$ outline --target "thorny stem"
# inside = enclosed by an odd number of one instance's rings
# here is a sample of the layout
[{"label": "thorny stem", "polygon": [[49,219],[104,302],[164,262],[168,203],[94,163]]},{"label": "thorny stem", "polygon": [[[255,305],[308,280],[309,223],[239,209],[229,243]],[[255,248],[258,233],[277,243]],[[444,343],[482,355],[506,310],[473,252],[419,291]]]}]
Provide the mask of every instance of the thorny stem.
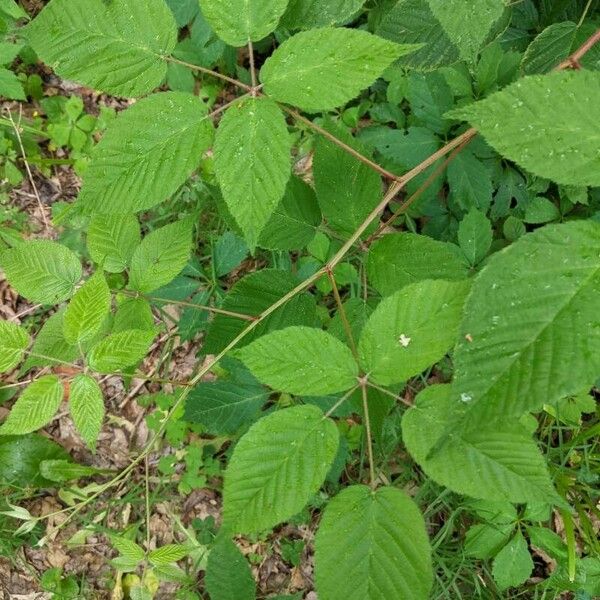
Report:
[{"label": "thorny stem", "polygon": [[[327,264],[278,300],[267,309],[241,332],[218,354],[205,364],[189,382],[194,386],[216,364],[246,336],[258,326],[263,320],[298,294],[308,289],[321,277],[337,265],[378,215],[403,187],[409,181],[425,170],[439,159],[476,135],[477,131],[473,127],[450,142],[416,167],[392,183],[381,202],[370,213],[354,233]],[[136,458],[123,470],[94,493],[76,506],[63,509],[35,519],[38,521],[71,511],[61,524],[54,529],[54,533],[67,524],[89,504],[102,494],[125,478],[149,455],[154,445],[164,433],[169,421],[189,394],[190,388],[186,388],[181,394],[151,439]],[[571,56],[579,59],[600,40],[600,29]],[[566,60],[558,68],[567,68],[573,64]],[[366,397],[366,385],[365,381],[363,393]],[[225,110],[226,105],[219,110]],[[371,477],[374,481],[374,472]]]},{"label": "thorny stem", "polygon": [[278,104],[282,109],[295,119],[301,122],[344,150],[357,159],[370,167],[384,177],[391,180],[396,181],[400,180],[400,177],[388,171],[373,161],[342,141],[326,130],[302,115],[297,111],[282,104]]},{"label": "thorny stem", "polygon": [[340,296],[336,281],[332,270],[328,270],[327,275],[332,286],[333,293],[345,333],[353,355],[357,363],[359,362],[357,349],[348,318]]},{"label": "thorny stem", "polygon": [[376,481],[374,465],[373,448],[368,404],[367,383],[366,378],[362,378],[360,383],[362,398],[363,409],[365,429],[367,444],[367,452],[369,465],[370,481],[370,485],[372,489],[376,489]]},{"label": "thorny stem", "polygon": [[256,72],[254,58],[254,53],[252,41],[249,40],[248,45],[248,49],[250,69],[252,88],[252,95],[256,95],[257,81]]}]

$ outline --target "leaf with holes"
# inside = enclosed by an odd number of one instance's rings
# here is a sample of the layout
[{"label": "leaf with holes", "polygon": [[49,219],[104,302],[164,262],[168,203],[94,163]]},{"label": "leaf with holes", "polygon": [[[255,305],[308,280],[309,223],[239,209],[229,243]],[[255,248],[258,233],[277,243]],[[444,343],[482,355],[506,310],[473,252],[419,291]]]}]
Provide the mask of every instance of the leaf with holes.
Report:
[{"label": "leaf with holes", "polygon": [[338,446],[338,431],[332,420],[324,418],[320,409],[314,406],[306,405],[281,410],[273,413],[254,424],[236,445],[225,474],[223,498],[224,525],[229,531],[239,533],[256,533],[274,526],[298,513],[322,484],[336,454]]},{"label": "leaf with holes", "polygon": [[378,384],[387,385],[402,382],[418,374],[442,358],[454,344],[460,323],[464,302],[469,289],[469,282],[450,282],[438,280],[425,280],[408,286],[382,300],[363,328],[358,347],[361,364],[368,377]]},{"label": "leaf with holes", "polygon": [[0,428],[0,435],[9,435],[13,434],[20,435],[33,432],[49,423],[54,416],[60,405],[63,397],[63,385],[56,375],[46,375],[29,384],[19,397],[5,421]]},{"label": "leaf with holes", "polygon": [[183,269],[189,259],[192,247],[192,220],[184,219],[155,230],[148,234],[134,251],[131,263],[129,282],[129,287],[134,290],[146,293],[159,288],[171,282]]},{"label": "leaf with holes", "polygon": [[320,599],[327,600],[386,600],[394,598],[405,600],[427,600],[433,581],[430,546],[423,517],[415,503],[403,492],[396,488],[384,487],[374,490],[362,485],[354,485],[345,489],[332,499],[326,508],[317,533],[315,543],[315,587]]},{"label": "leaf with holes", "polygon": [[238,102],[226,111],[221,121],[216,135],[214,151],[215,159],[215,170],[226,204],[242,230],[249,246],[253,250],[260,234],[282,198],[291,172],[291,140],[282,111],[273,101],[265,98],[252,98]]},{"label": "leaf with holes", "polygon": [[66,247],[53,241],[39,239],[27,242],[5,251],[0,254],[0,267],[4,270],[7,280],[16,291],[30,301],[45,304],[54,304],[65,300],[73,294],[76,284],[82,276],[82,270],[80,262],[76,255]]},{"label": "leaf with holes", "polygon": [[12,370],[22,360],[25,350],[29,344],[29,337],[25,330],[15,323],[1,320],[0,323],[0,373]]},{"label": "leaf with holes", "polygon": [[372,84],[393,61],[416,48],[412,45],[398,45],[363,31],[347,29],[323,28],[299,33],[284,42],[263,65],[260,75],[266,93],[276,100],[297,106],[309,112],[325,111],[341,106],[358,95],[360,91]]},{"label": "leaf with holes", "polygon": [[104,320],[109,314],[111,298],[111,294],[105,278],[102,272],[97,272],[77,291],[69,303],[65,312],[63,322],[65,340],[72,346],[89,340],[98,333]]},{"label": "leaf with holes", "polygon": [[347,390],[357,384],[358,368],[348,347],[330,334],[315,328],[297,326],[283,329],[265,335],[238,351],[238,356],[261,382],[275,389],[299,395],[325,395]]},{"label": "leaf with holes", "polygon": [[101,429],[105,411],[103,396],[102,392],[98,384],[92,377],[83,374],[75,377],[70,384],[69,408],[74,423],[79,433],[90,449],[95,450],[97,439]]},{"label": "leaf with holes", "polygon": [[94,147],[91,161],[84,174],[82,188],[78,200],[86,214],[126,214],[148,209],[165,200],[179,188],[197,167],[204,152],[211,146],[213,138],[213,126],[203,101],[192,95],[180,92],[166,92],[152,95],[141,100],[121,113],[109,126],[99,144]]},{"label": "leaf with holes", "polygon": [[77,81],[91,87],[114,95],[127,96],[140,96],[150,92],[161,84],[166,75],[167,67],[166,58],[174,49],[177,42],[177,30],[173,15],[163,0],[108,0],[52,0],[25,30],[28,41],[40,58],[55,70],[61,77]]},{"label": "leaf with holes", "polygon": [[[469,121],[496,151],[536,175],[566,185],[600,186],[600,156],[597,150],[600,137],[600,104],[596,101],[600,93],[600,73],[583,69],[576,71],[558,71],[544,75],[534,75],[526,77],[481,101],[451,111],[448,116]],[[564,107],[565,97],[568,99],[568,111]]]}]

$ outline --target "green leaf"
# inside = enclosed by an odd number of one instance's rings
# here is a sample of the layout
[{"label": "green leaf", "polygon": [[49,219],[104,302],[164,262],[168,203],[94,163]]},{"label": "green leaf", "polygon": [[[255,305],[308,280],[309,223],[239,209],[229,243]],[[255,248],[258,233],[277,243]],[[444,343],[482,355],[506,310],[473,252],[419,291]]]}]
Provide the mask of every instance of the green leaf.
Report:
[{"label": "green leaf", "polygon": [[9,99],[26,101],[26,96],[21,82],[15,73],[11,70],[0,67],[0,96]]},{"label": "green leaf", "polygon": [[185,546],[178,544],[169,544],[160,547],[150,552],[147,559],[154,565],[163,565],[178,561],[185,557],[190,552]]},{"label": "green leaf", "polygon": [[363,31],[347,29],[322,28],[299,33],[287,40],[267,59],[260,73],[265,92],[276,100],[297,106],[309,112],[325,111],[343,105],[358,95],[360,91],[372,84],[393,61],[415,49],[413,45],[400,46]]},{"label": "green leaf", "polygon": [[282,110],[268,98],[250,98],[237,103],[226,111],[219,125],[214,145],[215,170],[226,204],[242,230],[249,246],[253,249],[262,230],[283,196],[291,171],[291,160],[290,155],[292,142]]},{"label": "green leaf", "polygon": [[222,537],[211,550],[208,559],[206,568],[205,581],[206,588],[210,595],[211,600],[254,600],[256,596],[256,586],[249,566],[244,556],[234,542]]},{"label": "green leaf", "polygon": [[103,274],[100,270],[92,276],[75,294],[69,303],[65,312],[63,322],[65,340],[68,344],[75,345],[89,340],[98,333],[105,319],[109,315],[111,300],[111,293]]},{"label": "green leaf", "polygon": [[325,600],[388,600],[395,598],[406,600],[427,600],[433,581],[431,551],[423,517],[415,503],[404,493],[398,489],[385,486],[374,491],[363,485],[353,485],[342,491],[328,504],[318,530],[315,543],[315,584],[318,595]]},{"label": "green leaf", "polygon": [[366,0],[290,0],[289,5],[282,19],[282,25],[290,29],[309,29],[346,23],[361,9]]},{"label": "green leaf", "polygon": [[367,275],[372,286],[384,296],[392,294],[407,285],[428,279],[442,279],[451,281],[465,279],[467,275],[467,266],[453,245],[435,240],[426,236],[407,233],[387,235],[373,244],[369,252],[367,266]]},{"label": "green leaf", "polygon": [[109,335],[93,347],[87,357],[89,367],[100,373],[114,373],[136,364],[146,355],[155,336],[156,332],[132,329]]},{"label": "green leaf", "polygon": [[63,323],[65,311],[63,308],[49,317],[35,337],[34,343],[29,356],[22,367],[22,372],[26,372],[33,367],[38,366],[47,366],[63,362],[70,363],[75,361],[79,355],[79,349],[77,346],[68,344],[64,337],[64,330]]},{"label": "green leaf", "polygon": [[63,385],[56,375],[45,375],[27,386],[12,408],[7,418],[0,428],[0,435],[6,435],[15,434],[20,435],[32,432],[46,425],[54,416],[60,405],[63,398]]},{"label": "green leaf", "polygon": [[283,329],[265,335],[238,351],[238,356],[261,382],[275,389],[298,395],[324,395],[344,391],[357,384],[358,369],[350,349],[336,338],[319,329],[307,327],[297,326]]},{"label": "green leaf", "polygon": [[527,543],[520,530],[497,555],[494,560],[492,571],[493,577],[501,591],[509,588],[518,586],[522,584],[531,576],[534,566],[534,564],[528,549]]},{"label": "green leaf", "polygon": [[[295,288],[300,282],[289,272],[270,269],[265,269],[247,275],[233,285],[220,308],[229,311],[252,316],[258,316],[275,302]],[[303,325],[312,326],[315,322],[315,300],[310,294],[300,293],[264,320],[238,344],[238,349],[268,332],[294,325]],[[222,350],[247,327],[247,322],[237,317],[217,314],[211,323],[203,345],[203,352],[216,354]]]},{"label": "green leaf", "polygon": [[455,342],[462,314],[463,305],[470,286],[468,282],[450,282],[438,280],[426,280],[407,286],[381,301],[363,328],[358,347],[361,364],[370,379],[382,385],[398,383],[418,374],[442,358]]},{"label": "green leaf", "polygon": [[105,411],[103,396],[102,392],[97,382],[90,376],[81,374],[76,376],[71,382],[69,404],[70,412],[74,423],[79,433],[90,449],[95,450],[97,439],[101,429]]},{"label": "green leaf", "polygon": [[49,483],[39,472],[41,462],[48,460],[65,460],[70,458],[63,448],[54,442],[38,434],[14,436],[0,436],[0,483],[14,485],[24,488],[30,486],[43,486]]},{"label": "green leaf", "polygon": [[486,212],[490,206],[493,192],[491,176],[489,171],[481,160],[476,157],[472,152],[465,150],[458,153],[448,166],[447,174],[450,191],[450,199],[461,209],[466,212],[475,208]]},{"label": "green leaf", "polygon": [[556,220],[560,218],[560,212],[557,206],[545,197],[537,196],[528,203],[525,210],[525,215],[523,219],[524,223],[541,224]]},{"label": "green leaf", "polygon": [[129,282],[129,287],[134,290],[146,293],[157,289],[169,283],[182,271],[190,257],[192,246],[192,222],[189,218],[175,222],[155,230],[146,236],[135,250],[131,262]]},{"label": "green leaf", "polygon": [[499,20],[505,9],[505,3],[501,0],[472,0],[468,2],[461,0],[428,0],[431,10],[452,42],[459,50],[461,58],[469,62],[474,62],[479,49],[488,36],[495,22]]},{"label": "green leaf", "polygon": [[321,212],[314,192],[311,187],[298,177],[292,175],[289,180],[283,197],[263,229],[258,240],[258,246],[268,249],[289,251],[304,248],[314,237],[318,226],[322,220]]},{"label": "green leaf", "polygon": [[477,427],[501,416],[519,418],[524,412],[539,410],[543,405],[592,387],[600,372],[600,322],[597,317],[597,300],[600,289],[600,224],[590,221],[579,221],[561,225],[547,226],[523,237],[503,251],[494,255],[475,280],[466,305],[457,348],[454,356],[455,372],[453,395],[455,399],[463,398],[456,416],[462,424]]},{"label": "green leaf", "polygon": [[125,297],[118,305],[114,318],[112,333],[118,333],[123,331],[132,329],[149,330],[154,330],[154,319],[149,302],[144,298],[139,298]]},{"label": "green leaf", "polygon": [[462,220],[459,225],[458,236],[459,244],[469,263],[473,266],[477,265],[487,254],[491,246],[493,236],[491,223],[485,214],[473,208]]},{"label": "green leaf", "polygon": [[13,0],[0,0],[0,13],[7,15],[13,19],[28,18],[28,14]]},{"label": "green leaf", "polygon": [[514,523],[493,523],[489,524],[477,524],[470,527],[467,531],[465,535],[464,551],[466,556],[482,559],[489,559],[494,557],[509,540],[510,536],[514,529]]},{"label": "green leaf", "polygon": [[454,45],[431,11],[428,0],[399,0],[383,18],[376,31],[378,35],[401,44],[424,44],[423,47],[408,55],[400,58],[397,64],[411,69],[422,70],[434,69],[439,66],[452,64],[458,61],[460,56],[458,48]]},{"label": "green leaf", "polygon": [[324,417],[320,409],[314,406],[306,405],[284,409],[273,413],[254,424],[236,445],[225,474],[223,498],[223,512],[224,526],[229,531],[239,533],[256,533],[274,526],[298,513],[321,486],[334,459],[338,448],[338,431],[333,421]]},{"label": "green leaf", "polygon": [[223,235],[221,235],[214,246],[213,253],[213,266],[216,277],[224,276],[240,265],[246,257],[248,253],[248,249],[243,239],[240,238],[230,231],[226,231]]},{"label": "green leaf", "polygon": [[54,304],[64,301],[72,295],[76,284],[81,277],[82,271],[80,261],[74,253],[64,246],[52,241],[40,239],[26,242],[16,247],[4,251],[0,256],[0,264],[10,285],[20,294],[32,302],[44,304]]},{"label": "green leaf", "polygon": [[2,320],[0,323],[0,373],[9,371],[19,364],[23,357],[24,351],[29,344],[29,337],[25,330],[15,323]]},{"label": "green leaf", "polygon": [[95,475],[104,472],[100,469],[86,466],[74,463],[69,460],[61,459],[54,459],[50,460],[43,460],[39,466],[40,474],[45,478],[54,482],[61,483]]},{"label": "green leaf", "polygon": [[145,552],[138,544],[122,536],[111,535],[110,538],[111,543],[121,556],[135,562],[141,562],[145,557]]},{"label": "green leaf", "polygon": [[[319,136],[316,143],[313,164],[313,174],[317,199],[328,224],[333,230],[346,235],[352,234],[381,200],[382,190],[381,178],[374,170],[323,136]],[[346,144],[362,154],[369,154],[357,140],[343,128],[328,119],[324,126],[327,131]],[[368,231],[374,230],[375,224]]]},{"label": "green leaf", "polygon": [[204,425],[210,433],[221,435],[232,435],[244,424],[254,421],[258,415],[261,407],[265,404],[269,397],[269,393],[265,388],[256,385],[250,386],[227,381],[216,381],[218,382],[202,383],[193,388],[186,399],[184,418],[187,421]]},{"label": "green leaf", "polygon": [[575,38],[577,31],[577,25],[569,21],[565,21],[552,24],[544,29],[531,43],[527,48],[521,63],[521,69],[525,74],[546,73],[552,70],[570,54]]},{"label": "green leaf", "polygon": [[84,175],[79,201],[88,214],[123,214],[141,211],[153,207],[175,193],[197,167],[203,154],[212,144],[213,126],[203,101],[192,95],[180,92],[166,92],[152,95],[137,102],[124,111],[110,124],[98,145],[94,147],[91,161]]},{"label": "green leaf", "polygon": [[[498,152],[534,174],[567,185],[600,185],[600,156],[597,151],[600,134],[600,103],[596,102],[600,91],[600,73],[583,70],[558,71],[545,75],[528,76],[479,102],[451,111],[448,116],[468,121],[479,130],[489,144]],[[564,98],[574,99],[565,110]]]},{"label": "green leaf", "polygon": [[541,501],[554,501],[556,498],[544,459],[525,428],[518,423],[483,423],[478,427],[452,435],[444,446],[437,452],[431,454],[438,440],[446,430],[456,402],[452,395],[450,385],[435,385],[427,388],[418,395],[414,406],[405,413],[402,420],[402,438],[409,452],[430,478],[458,493],[487,500],[506,500],[519,503]]},{"label": "green leaf", "polygon": [[137,218],[132,214],[121,214],[105,215],[97,214],[92,216],[87,232],[87,245],[91,258],[106,271],[113,273],[121,273],[126,269],[136,247],[141,239],[140,227]]},{"label": "green leaf", "polygon": [[276,29],[280,19],[287,7],[288,0],[244,0],[240,2],[233,0],[200,0],[200,6],[204,17],[220,38],[230,45],[239,47],[244,46],[250,41],[258,41],[264,38]]},{"label": "green leaf", "polygon": [[91,87],[111,94],[123,96],[142,96],[161,84],[166,74],[166,57],[174,50],[177,40],[177,28],[172,14],[163,0],[138,0],[132,3],[127,0],[52,0],[25,30],[29,42],[41,59],[55,70],[61,77],[77,81]]}]

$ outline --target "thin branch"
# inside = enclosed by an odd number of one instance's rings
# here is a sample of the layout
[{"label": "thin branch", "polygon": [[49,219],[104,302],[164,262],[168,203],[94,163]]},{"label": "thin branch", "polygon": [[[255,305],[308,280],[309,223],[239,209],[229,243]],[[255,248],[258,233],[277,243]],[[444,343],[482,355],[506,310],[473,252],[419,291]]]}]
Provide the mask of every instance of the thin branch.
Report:
[{"label": "thin branch", "polygon": [[370,485],[373,490],[376,486],[376,481],[374,463],[372,438],[369,413],[367,387],[367,383],[365,378],[363,378],[360,384],[362,396],[363,412],[367,442],[367,449],[369,466],[370,480]]},{"label": "thin branch", "polygon": [[591,36],[574,52],[564,61],[559,64],[556,70],[561,70],[571,68],[579,69],[581,66],[580,61],[586,53],[590,51],[596,43],[600,42],[600,29],[599,29]]},{"label": "thin branch", "polygon": [[333,293],[338,309],[344,330],[353,355],[358,365],[359,361],[357,349],[348,318],[340,296],[336,281],[332,270],[328,270],[327,275],[332,286]]},{"label": "thin branch", "polygon": [[380,392],[392,398],[397,401],[399,401],[409,407],[413,407],[413,404],[401,396],[394,393],[370,381],[367,381],[367,385]]},{"label": "thin branch", "polygon": [[254,316],[218,308],[207,305],[197,304],[191,302],[174,300],[170,299],[141,294],[127,290],[117,290],[118,293],[121,293],[131,297],[142,297],[152,302],[157,302],[196,309],[232,317],[251,322],[258,318]]},{"label": "thin branch", "polygon": [[38,205],[45,232],[47,233],[49,229],[49,224],[47,220],[44,207],[36,185],[33,176],[32,172],[27,159],[20,131],[21,127],[22,113],[22,106],[20,103],[19,108],[19,119],[18,124],[14,121],[11,110],[7,109],[8,115],[17,139],[23,161],[28,177],[31,186]]},{"label": "thin branch", "polygon": [[278,105],[292,117],[306,125],[330,141],[338,146],[357,159],[370,167],[386,178],[395,181],[400,181],[400,177],[388,171],[373,161],[342,141],[326,130],[308,119],[295,110],[283,104]]},{"label": "thin branch", "polygon": [[165,59],[170,62],[184,66],[188,68],[225,81],[248,92],[251,92],[253,88],[240,81],[215,71],[178,59],[172,56],[170,56]]},{"label": "thin branch", "polygon": [[323,418],[327,418],[331,416],[359,387],[359,383],[357,385],[350,389],[325,413]]}]

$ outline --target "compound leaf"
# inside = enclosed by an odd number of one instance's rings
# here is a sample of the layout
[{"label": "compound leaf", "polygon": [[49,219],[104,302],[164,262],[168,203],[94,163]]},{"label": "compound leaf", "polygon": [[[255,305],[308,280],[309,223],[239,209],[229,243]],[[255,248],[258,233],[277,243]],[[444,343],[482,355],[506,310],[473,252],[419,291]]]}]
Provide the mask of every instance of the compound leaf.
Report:
[{"label": "compound leaf", "polygon": [[166,75],[167,67],[165,57],[173,51],[177,42],[177,30],[173,15],[163,0],[71,0],[52,0],[26,29],[26,35],[31,45],[42,60],[52,67],[61,77],[77,81],[94,88],[111,94],[123,96],[138,96],[148,93],[161,84]]},{"label": "compound leaf", "polygon": [[13,434],[20,435],[30,433],[46,425],[53,418],[61,403],[63,396],[63,386],[59,378],[54,375],[46,375],[29,384],[17,400],[7,418],[0,428],[0,435],[9,435]]},{"label": "compound leaf", "polygon": [[298,513],[322,484],[337,451],[338,445],[338,431],[332,420],[326,419],[319,408],[308,404],[277,411],[255,423],[236,445],[225,474],[224,485],[224,527],[235,533],[255,533],[272,527]]},{"label": "compound leaf", "polygon": [[192,247],[192,220],[184,219],[157,229],[148,234],[134,251],[131,263],[129,285],[131,289],[146,293],[159,288],[169,283],[182,271],[189,259]]},{"label": "compound leaf", "polygon": [[405,287],[394,294],[382,300],[363,328],[358,347],[361,364],[370,379],[382,385],[398,383],[418,374],[442,358],[455,342],[462,314],[463,305],[469,289],[469,282],[450,282],[438,280],[425,280]]},{"label": "compound leaf", "polygon": [[103,273],[100,271],[95,274],[78,290],[70,301],[65,312],[63,322],[65,340],[72,346],[91,339],[100,329],[103,322],[109,313],[111,300],[111,294]]},{"label": "compound leaf", "polygon": [[251,98],[239,102],[226,111],[219,125],[215,140],[214,154],[215,158],[215,171],[227,206],[239,225],[251,249],[255,247],[259,236],[283,196],[291,171],[291,138],[281,109],[268,98]]},{"label": "compound leaf", "polygon": [[276,29],[280,19],[287,7],[288,0],[233,0],[200,0],[200,7],[205,18],[220,38],[230,45],[239,47],[244,46],[250,41],[258,41],[264,38]]},{"label": "compound leaf", "polygon": [[155,331],[139,330],[133,329],[111,334],[96,344],[87,356],[88,363],[93,370],[102,373],[113,373],[124,369],[137,363],[146,355],[155,336]]},{"label": "compound leaf", "polygon": [[266,93],[276,100],[297,106],[309,112],[325,111],[341,106],[359,94],[359,92],[373,83],[392,62],[402,55],[413,51],[415,47],[411,45],[401,46],[383,39],[364,31],[347,29],[322,28],[299,33],[286,41],[275,51],[262,67],[260,75]]},{"label": "compound leaf", "polygon": [[453,245],[435,240],[426,236],[409,233],[388,234],[373,244],[369,252],[367,263],[367,275],[372,286],[384,296],[392,294],[408,284],[428,279],[442,279],[451,281],[465,279],[467,275],[467,265]]},{"label": "compound leaf", "polygon": [[329,600],[386,600],[400,597],[404,600],[427,600],[433,580],[430,546],[423,517],[415,503],[403,491],[390,487],[383,487],[374,491],[363,485],[355,485],[347,488],[330,501],[326,509],[318,530],[315,543],[315,586],[320,599]]},{"label": "compound leaf", "polygon": [[44,304],[55,304],[65,300],[73,294],[76,284],[82,276],[81,262],[73,252],[61,244],[48,240],[33,240],[4,251],[0,256],[0,266],[4,271],[7,279],[11,286],[20,294],[32,302]]},{"label": "compound leaf", "polygon": [[517,503],[553,501],[556,497],[544,459],[526,429],[520,423],[490,423],[450,436],[445,444],[436,453],[430,454],[438,440],[446,430],[455,404],[460,401],[453,397],[450,385],[435,385],[427,388],[418,395],[415,406],[406,412],[402,421],[402,436],[408,450],[430,478],[458,493],[486,500],[506,500]]},{"label": "compound leaf", "polygon": [[358,370],[350,349],[336,338],[317,328],[297,326],[279,330],[265,335],[238,351],[239,357],[261,382],[278,390],[300,395],[325,395],[344,391],[356,385]]},{"label": "compound leaf", "polygon": [[25,350],[29,344],[29,337],[25,330],[17,324],[2,320],[0,323],[0,373],[12,370],[22,359]]},{"label": "compound leaf", "polygon": [[135,249],[141,240],[140,226],[134,214],[119,214],[105,215],[97,214],[92,216],[87,232],[87,245],[91,258],[106,271],[113,273],[121,273],[126,269]]},{"label": "compound leaf", "polygon": [[[558,71],[543,75],[534,75],[523,78],[483,100],[452,111],[448,115],[454,118],[465,119],[478,129],[490,145],[498,152],[534,174],[567,185],[600,186],[600,156],[597,150],[600,137],[600,105],[597,101],[600,91],[600,73],[583,69],[576,71]],[[569,98],[568,111],[564,106],[564,98]]]},{"label": "compound leaf", "polygon": [[105,411],[102,391],[95,379],[87,375],[80,374],[73,379],[70,385],[69,408],[74,423],[79,433],[90,449],[95,449],[97,439],[101,429]]},{"label": "compound leaf", "polygon": [[163,201],[176,192],[198,165],[202,155],[212,145],[213,125],[208,116],[205,103],[195,96],[181,92],[165,92],[155,94],[141,100],[121,113],[108,127],[100,143],[94,148],[91,161],[85,173],[79,199],[86,213],[115,214],[133,213],[150,208]]}]

